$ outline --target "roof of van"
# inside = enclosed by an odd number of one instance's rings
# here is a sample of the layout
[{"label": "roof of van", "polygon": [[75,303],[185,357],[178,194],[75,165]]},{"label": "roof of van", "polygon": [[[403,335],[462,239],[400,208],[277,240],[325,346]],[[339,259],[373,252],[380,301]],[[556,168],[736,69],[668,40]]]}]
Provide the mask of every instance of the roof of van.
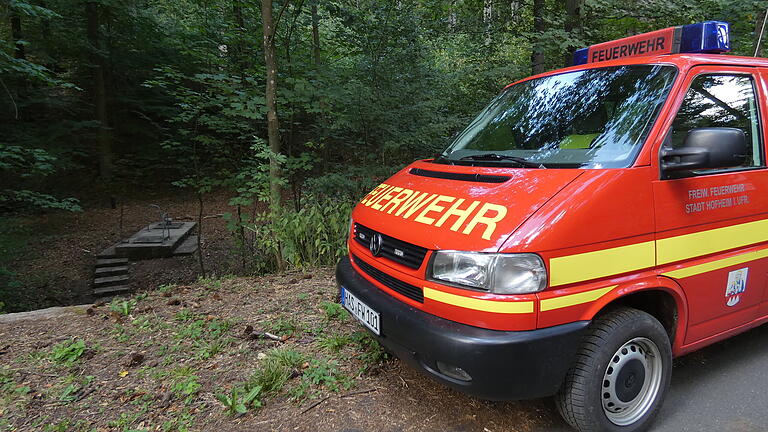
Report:
[{"label": "roof of van", "polygon": [[603,61],[595,63],[590,63],[558,69],[531,76],[509,84],[509,86],[532,79],[559,74],[572,71],[618,66],[649,64],[663,64],[676,66],[681,72],[685,72],[692,67],[700,65],[716,65],[731,66],[754,67],[768,67],[768,58],[764,58],[718,54],[693,54],[684,53],[680,54],[666,54],[640,57],[642,56],[620,58],[616,60]]}]

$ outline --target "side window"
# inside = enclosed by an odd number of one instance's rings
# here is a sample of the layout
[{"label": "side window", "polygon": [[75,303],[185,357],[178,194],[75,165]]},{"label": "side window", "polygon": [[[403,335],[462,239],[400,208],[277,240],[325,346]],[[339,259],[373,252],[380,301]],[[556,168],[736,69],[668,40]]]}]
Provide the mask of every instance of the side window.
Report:
[{"label": "side window", "polygon": [[752,167],[763,166],[763,155],[761,149],[758,106],[753,83],[753,78],[749,75],[734,75],[710,74],[697,76],[692,82],[689,89],[673,123],[669,145],[675,148],[681,147],[688,131],[695,128],[710,127],[728,127],[741,129],[745,133],[748,145],[748,155],[742,167]]}]

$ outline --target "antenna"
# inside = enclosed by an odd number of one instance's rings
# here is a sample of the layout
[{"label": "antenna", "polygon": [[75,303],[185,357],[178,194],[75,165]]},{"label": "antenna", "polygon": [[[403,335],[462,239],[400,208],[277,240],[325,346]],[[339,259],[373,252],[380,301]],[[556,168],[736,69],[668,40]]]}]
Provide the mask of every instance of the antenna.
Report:
[{"label": "antenna", "polygon": [[766,9],[766,11],[764,15],[764,18],[761,29],[756,46],[755,52],[753,56],[753,57],[757,57],[757,55],[759,51],[761,40],[765,29],[766,23],[767,18],[768,20],[768,9]]}]

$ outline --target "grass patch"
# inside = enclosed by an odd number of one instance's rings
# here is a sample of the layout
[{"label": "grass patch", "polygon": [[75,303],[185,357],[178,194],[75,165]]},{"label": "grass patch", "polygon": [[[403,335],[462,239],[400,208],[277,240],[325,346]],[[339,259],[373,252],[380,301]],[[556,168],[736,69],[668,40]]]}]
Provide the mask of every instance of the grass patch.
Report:
[{"label": "grass patch", "polygon": [[178,321],[182,322],[189,321],[195,318],[195,315],[193,311],[189,309],[185,308],[184,308],[177,313],[174,318],[177,322]]},{"label": "grass patch", "polygon": [[210,290],[217,290],[222,288],[222,279],[213,277],[201,277],[197,279],[197,283]]},{"label": "grass patch", "polygon": [[170,372],[164,372],[159,375],[170,377],[171,382],[170,391],[177,397],[184,400],[188,404],[200,390],[202,386],[199,382],[199,377],[195,374],[195,370],[191,367],[180,367],[171,370]]},{"label": "grass patch", "polygon": [[347,313],[341,304],[333,302],[323,301],[320,306],[324,313],[326,321],[337,321],[342,322],[346,321],[348,315]]},{"label": "grass patch", "polygon": [[250,389],[243,389],[239,387],[233,387],[229,393],[221,393],[216,395],[217,400],[219,400],[225,408],[226,412],[231,415],[241,415],[246,413],[249,408],[259,408],[262,404],[259,398],[262,389],[259,385],[251,387]]},{"label": "grass patch", "polygon": [[324,389],[335,392],[349,389],[353,384],[353,380],[341,372],[336,362],[323,359],[312,359],[309,363],[309,367],[305,370],[300,383],[291,389],[290,393],[292,398],[299,401],[317,396],[320,390]]},{"label": "grass patch", "polygon": [[111,311],[118,313],[124,316],[128,316],[133,310],[137,304],[137,300],[123,300],[115,299],[111,302],[109,307]]},{"label": "grass patch", "polygon": [[294,369],[298,369],[304,361],[304,356],[296,350],[290,349],[274,349],[267,352],[265,358],[260,362],[260,366],[252,376],[248,383],[252,387],[259,386],[264,394],[273,394],[279,392],[285,385],[292,375]]},{"label": "grass patch", "polygon": [[159,286],[157,290],[161,293],[164,294],[168,294],[172,292],[177,286],[176,284],[164,284]]},{"label": "grass patch", "polygon": [[375,338],[365,331],[357,331],[351,336],[351,340],[357,348],[360,353],[358,357],[363,364],[363,372],[368,371],[372,368],[376,367],[389,360],[391,356]]},{"label": "grass patch", "polygon": [[57,398],[60,403],[67,404],[78,400],[78,394],[87,388],[93,381],[95,377],[93,376],[77,377],[73,375],[69,375],[68,377],[65,377],[64,382],[65,386],[59,394]]},{"label": "grass patch", "polygon": [[283,317],[280,317],[270,324],[271,330],[280,335],[290,335],[296,333],[300,329],[300,325],[296,318],[292,317],[287,318]]},{"label": "grass patch", "polygon": [[334,353],[338,353],[343,348],[349,344],[351,340],[349,336],[342,334],[334,334],[332,335],[328,335],[323,337],[318,341],[318,345],[323,348]]},{"label": "grass patch", "polygon": [[4,406],[12,404],[22,404],[26,401],[26,397],[31,391],[30,387],[18,384],[13,377],[14,371],[7,369],[0,369],[0,406]]}]

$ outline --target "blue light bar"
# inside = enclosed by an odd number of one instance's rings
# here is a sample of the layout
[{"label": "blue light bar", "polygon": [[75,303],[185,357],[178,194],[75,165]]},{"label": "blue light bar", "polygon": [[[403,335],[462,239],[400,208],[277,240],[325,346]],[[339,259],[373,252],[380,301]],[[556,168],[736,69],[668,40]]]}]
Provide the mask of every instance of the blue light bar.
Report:
[{"label": "blue light bar", "polygon": [[731,49],[728,23],[719,21],[708,21],[699,23],[668,28],[590,46],[574,51],[573,64],[578,65],[613,60],[621,58],[678,53],[724,53]]},{"label": "blue light bar", "polygon": [[682,26],[682,33],[680,43],[679,52],[684,53],[721,53],[730,51],[731,47],[729,33],[729,26],[728,22],[711,21]]}]

